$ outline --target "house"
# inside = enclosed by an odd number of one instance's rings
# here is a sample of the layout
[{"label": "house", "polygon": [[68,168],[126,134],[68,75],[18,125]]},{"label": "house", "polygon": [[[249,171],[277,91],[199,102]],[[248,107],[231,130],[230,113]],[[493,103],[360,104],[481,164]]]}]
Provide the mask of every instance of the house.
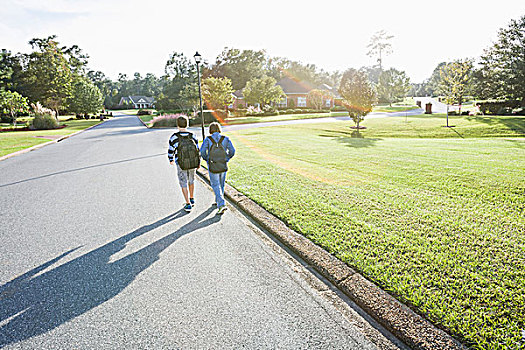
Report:
[{"label": "house", "polygon": [[125,106],[127,105],[135,109],[150,108],[155,108],[155,101],[153,97],[143,96],[124,96],[126,97],[122,97],[119,103],[119,106]]},{"label": "house", "polygon": [[229,107],[230,108],[238,109],[239,108],[246,108],[246,103],[243,96],[242,89],[240,90],[238,90],[232,93],[233,98],[233,102],[232,103]]},{"label": "house", "polygon": [[[340,103],[338,103],[341,98],[338,93],[337,89],[325,84],[316,87],[306,82],[288,77],[284,77],[275,84],[281,87],[286,96],[278,103],[274,106],[282,108],[289,107],[291,108],[296,107],[300,108],[309,106],[308,99],[308,93],[315,89],[324,90],[328,92],[330,97],[326,97],[323,104],[324,108],[331,108]],[[242,94],[242,90],[238,90],[233,93],[234,100],[233,105],[234,108],[245,107],[246,103]]]}]

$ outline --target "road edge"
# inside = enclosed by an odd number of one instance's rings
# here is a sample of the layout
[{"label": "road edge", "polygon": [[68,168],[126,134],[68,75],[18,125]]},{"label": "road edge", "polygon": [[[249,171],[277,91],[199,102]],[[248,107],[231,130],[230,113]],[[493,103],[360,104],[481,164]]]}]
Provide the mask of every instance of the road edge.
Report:
[{"label": "road edge", "polygon": [[[430,350],[463,350],[467,348],[450,335],[437,327],[386,292],[341,261],[302,235],[292,230],[282,221],[249,198],[228,184],[225,185],[225,196],[282,243],[297,254],[323,276],[330,281],[373,318],[397,337],[413,349]],[[206,170],[199,168],[197,174],[209,184],[209,177]]]},{"label": "road edge", "polygon": [[93,125],[87,128],[68,135],[65,135],[56,140],[52,140],[48,142],[40,144],[24,149],[8,154],[4,156],[0,157],[0,161],[14,157],[23,154],[36,150],[51,144],[57,143],[66,139],[70,137],[74,136],[91,129],[101,125],[107,122],[112,119],[109,119],[95,125]]}]

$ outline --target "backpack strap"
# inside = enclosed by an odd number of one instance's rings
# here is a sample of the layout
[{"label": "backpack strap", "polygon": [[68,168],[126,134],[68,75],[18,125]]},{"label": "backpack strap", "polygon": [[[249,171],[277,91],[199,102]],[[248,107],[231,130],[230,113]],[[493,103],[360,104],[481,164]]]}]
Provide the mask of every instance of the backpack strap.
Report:
[{"label": "backpack strap", "polygon": [[221,135],[220,139],[219,140],[218,144],[222,147],[222,143],[225,138],[225,136]]},{"label": "backpack strap", "polygon": [[[174,142],[177,142],[180,137],[180,133],[179,132],[175,132],[177,133],[174,133],[170,139],[170,145],[172,146],[176,143]],[[176,136],[176,138],[172,140],[171,139],[174,136]]]},{"label": "backpack strap", "polygon": [[214,139],[210,136],[208,136],[208,140],[209,138],[212,143],[212,147],[213,145],[217,145],[217,144]]}]

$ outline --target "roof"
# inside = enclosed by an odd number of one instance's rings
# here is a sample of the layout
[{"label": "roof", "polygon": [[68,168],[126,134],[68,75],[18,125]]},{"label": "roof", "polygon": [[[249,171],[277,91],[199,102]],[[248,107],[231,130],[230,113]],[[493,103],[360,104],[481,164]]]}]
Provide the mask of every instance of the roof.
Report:
[{"label": "roof", "polygon": [[314,88],[308,83],[303,81],[301,81],[287,77],[285,77],[280,80],[276,85],[280,85],[283,90],[285,94],[306,94]]},{"label": "roof", "polygon": [[233,92],[234,97],[238,99],[240,99],[244,97],[243,94],[242,89],[238,89],[240,90],[235,90],[237,91]]},{"label": "roof", "polygon": [[147,103],[149,104],[154,103],[154,99],[153,97],[143,96],[128,96],[128,97],[132,102],[136,104],[139,103]]},{"label": "roof", "polygon": [[322,90],[324,90],[330,92],[333,96],[335,98],[341,98],[341,96],[339,94],[338,89],[327,84],[321,84],[321,85],[317,87],[317,89]]}]

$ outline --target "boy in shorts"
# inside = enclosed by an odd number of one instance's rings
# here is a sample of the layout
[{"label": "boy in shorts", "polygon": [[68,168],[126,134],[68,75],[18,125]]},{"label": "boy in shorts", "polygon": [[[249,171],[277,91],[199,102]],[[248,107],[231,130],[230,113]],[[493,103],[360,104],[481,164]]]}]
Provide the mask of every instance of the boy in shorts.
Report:
[{"label": "boy in shorts", "polygon": [[189,213],[195,204],[194,195],[194,181],[196,169],[199,167],[200,158],[197,138],[190,132],[186,129],[189,123],[187,116],[179,116],[177,119],[178,132],[174,133],[169,139],[168,158],[171,165],[176,165],[177,169],[178,180],[185,200],[184,210]]}]

